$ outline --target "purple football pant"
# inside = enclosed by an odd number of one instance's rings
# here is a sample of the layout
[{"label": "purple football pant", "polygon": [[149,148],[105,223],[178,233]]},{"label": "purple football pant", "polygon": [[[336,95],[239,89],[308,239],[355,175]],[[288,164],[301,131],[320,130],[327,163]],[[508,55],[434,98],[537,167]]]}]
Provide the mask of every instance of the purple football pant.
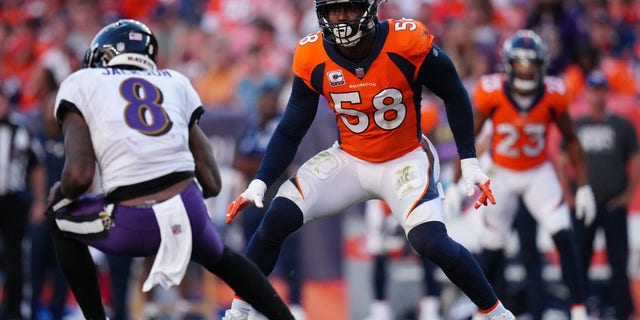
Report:
[{"label": "purple football pant", "polygon": [[[97,235],[86,235],[64,232],[67,237],[71,237],[108,254],[133,257],[152,256],[156,254],[161,240],[159,228],[152,208],[132,207],[118,204],[113,211],[111,217],[115,225],[103,234]],[[188,215],[192,232],[192,253],[191,260],[196,262],[208,269],[214,266],[220,258],[223,251],[223,242],[213,225],[207,211],[202,194],[196,184],[192,183],[179,194]],[[96,197],[92,202],[82,206],[70,213],[74,217],[95,214],[96,210],[87,208],[95,207],[105,202],[103,197]]]}]

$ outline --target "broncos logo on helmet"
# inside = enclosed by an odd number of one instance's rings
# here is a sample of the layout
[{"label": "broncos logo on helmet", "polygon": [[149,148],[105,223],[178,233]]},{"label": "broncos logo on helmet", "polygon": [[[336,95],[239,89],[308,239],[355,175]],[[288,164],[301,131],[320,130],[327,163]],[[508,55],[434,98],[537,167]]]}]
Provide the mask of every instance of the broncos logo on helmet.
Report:
[{"label": "broncos logo on helmet", "polygon": [[[378,0],[314,0],[314,4],[320,27],[325,35],[325,39],[334,42],[339,45],[346,47],[350,47],[354,46],[366,35],[374,29],[378,21],[377,16]],[[349,21],[343,21],[335,23],[330,23],[328,19],[328,14],[331,8],[337,5],[350,5],[360,13],[360,18]]]},{"label": "broncos logo on helmet", "polygon": [[106,26],[96,34],[84,56],[83,65],[84,68],[100,68],[117,66],[122,68],[145,69],[156,69],[156,65],[155,60],[158,48],[157,40],[149,28],[139,21],[128,19],[122,19]]},{"label": "broncos logo on helmet", "polygon": [[[518,30],[515,34],[506,40],[503,45],[502,56],[504,67],[507,74],[509,83],[516,89],[522,92],[530,92],[541,86],[549,61],[547,49],[541,38],[533,30]],[[514,64],[516,61],[535,68],[535,72],[530,76],[524,76],[517,74],[514,70]]]}]

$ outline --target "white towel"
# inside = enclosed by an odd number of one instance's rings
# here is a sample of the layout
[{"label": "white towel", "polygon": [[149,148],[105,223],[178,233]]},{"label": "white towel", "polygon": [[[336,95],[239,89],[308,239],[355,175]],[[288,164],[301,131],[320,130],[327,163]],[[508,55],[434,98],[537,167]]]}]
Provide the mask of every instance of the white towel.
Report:
[{"label": "white towel", "polygon": [[143,292],[149,292],[155,285],[160,284],[166,289],[179,284],[184,276],[192,251],[192,238],[191,229],[188,216],[180,195],[177,195],[165,201],[152,206],[160,230],[161,238],[161,242],[149,275],[143,285]]}]

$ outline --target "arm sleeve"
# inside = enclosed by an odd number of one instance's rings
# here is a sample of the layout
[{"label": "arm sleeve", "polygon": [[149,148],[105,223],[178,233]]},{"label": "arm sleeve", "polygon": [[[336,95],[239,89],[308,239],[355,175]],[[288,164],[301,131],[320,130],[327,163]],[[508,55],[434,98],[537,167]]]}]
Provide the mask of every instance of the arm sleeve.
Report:
[{"label": "arm sleeve", "polygon": [[448,121],[455,140],[459,155],[461,159],[476,157],[474,132],[473,125],[473,116],[471,104],[468,93],[459,77],[454,65],[450,58],[438,47],[434,45],[433,48],[425,58],[419,71],[418,80],[436,95],[442,99],[445,105]]},{"label": "arm sleeve", "polygon": [[264,181],[268,187],[285,171],[292,161],[297,151],[299,144],[311,125],[315,116],[318,106],[319,95],[309,88],[301,79],[296,76],[293,81],[291,94],[284,114],[269,142],[259,170],[255,178]]}]

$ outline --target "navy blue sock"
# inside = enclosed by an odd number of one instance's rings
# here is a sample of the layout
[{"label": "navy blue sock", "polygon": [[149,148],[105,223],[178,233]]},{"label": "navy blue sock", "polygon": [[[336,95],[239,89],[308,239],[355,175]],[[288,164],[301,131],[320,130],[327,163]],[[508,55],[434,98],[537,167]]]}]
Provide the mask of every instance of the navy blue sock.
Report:
[{"label": "navy blue sock", "polygon": [[388,256],[385,254],[379,254],[374,256],[373,275],[374,298],[379,301],[386,300],[386,294],[387,274]]},{"label": "navy blue sock", "polygon": [[586,297],[586,285],[584,281],[583,270],[585,270],[580,264],[582,260],[579,255],[576,244],[574,233],[572,229],[565,229],[558,232],[552,236],[555,245],[559,253],[561,262],[562,276],[571,294],[571,305],[584,304]]},{"label": "navy blue sock", "polygon": [[264,218],[249,242],[245,250],[245,255],[257,265],[265,275],[269,275],[273,270],[281,249],[284,240],[303,225],[302,213],[298,206],[288,199],[280,197],[276,197],[272,202],[267,211]]},{"label": "navy blue sock", "polygon": [[491,250],[493,249],[483,249],[477,257],[478,262],[484,272],[487,279],[493,287],[495,292],[500,295],[504,294],[505,290],[504,267],[505,269],[505,253],[503,249]]},{"label": "navy blue sock", "polygon": [[425,296],[439,297],[441,293],[441,286],[439,282],[435,278],[434,273],[437,267],[432,261],[422,255],[420,258],[424,273],[423,279],[423,283],[424,287],[423,291]]},{"label": "navy blue sock", "polygon": [[85,319],[94,320],[99,320],[106,319],[106,314],[102,303],[100,290],[95,266],[89,251],[88,246],[74,239],[65,236],[62,231],[58,228],[53,215],[48,215],[48,221],[51,231],[52,242],[57,256],[58,263],[81,309]]},{"label": "navy blue sock", "polygon": [[434,222],[425,223],[415,227],[408,233],[408,239],[411,244],[418,253],[428,258],[441,268],[447,277],[457,286],[482,310],[487,310],[494,306],[498,300],[496,295],[477,262],[467,249],[449,237],[443,222]]}]

